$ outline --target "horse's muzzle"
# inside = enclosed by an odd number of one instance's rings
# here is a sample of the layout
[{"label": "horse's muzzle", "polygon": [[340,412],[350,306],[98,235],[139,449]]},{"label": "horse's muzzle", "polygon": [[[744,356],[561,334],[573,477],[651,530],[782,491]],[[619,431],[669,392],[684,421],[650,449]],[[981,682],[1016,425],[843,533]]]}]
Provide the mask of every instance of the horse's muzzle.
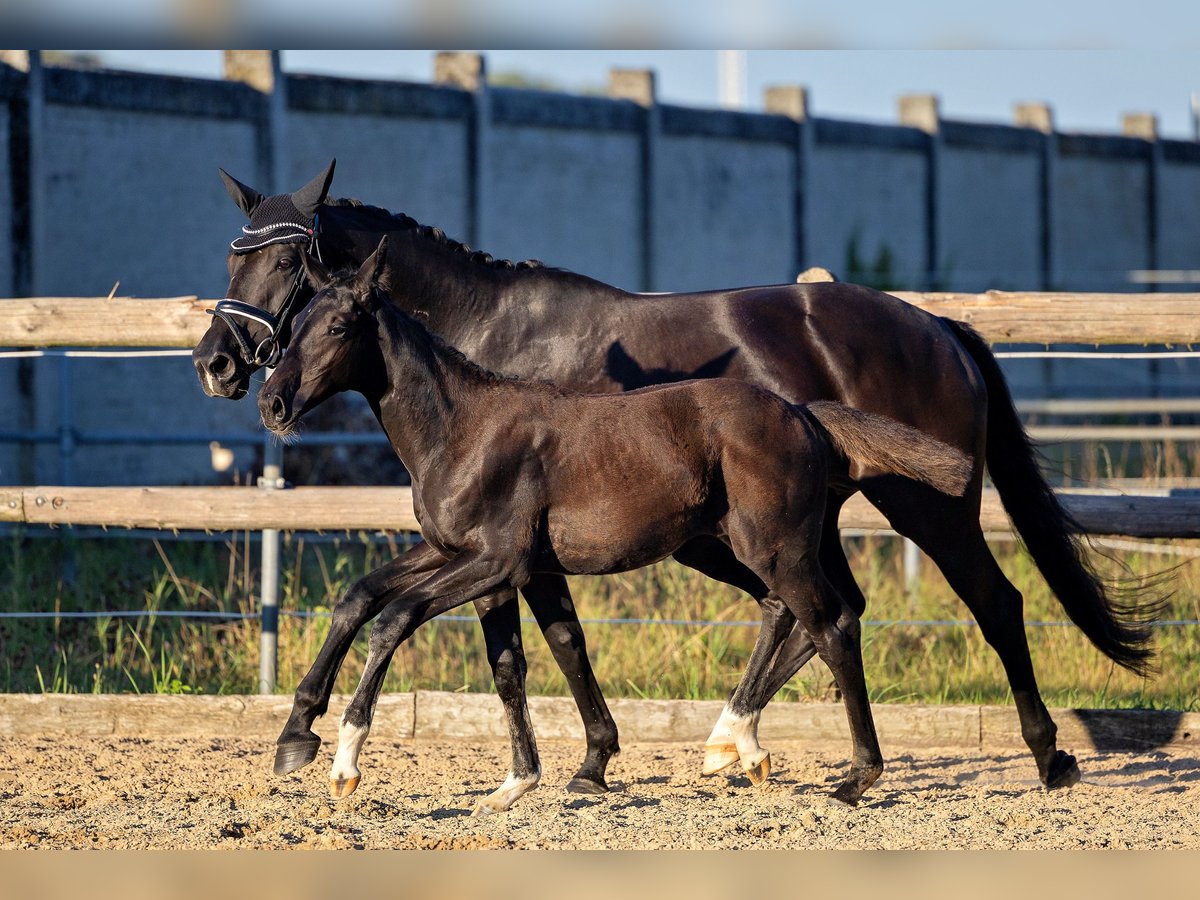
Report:
[{"label": "horse's muzzle", "polygon": [[265,389],[259,392],[258,405],[263,424],[270,430],[276,432],[287,431],[293,423],[291,404],[279,393]]},{"label": "horse's muzzle", "polygon": [[240,399],[248,393],[250,376],[234,357],[222,352],[217,352],[202,357],[193,352],[193,361],[202,388],[207,396],[235,400]]}]

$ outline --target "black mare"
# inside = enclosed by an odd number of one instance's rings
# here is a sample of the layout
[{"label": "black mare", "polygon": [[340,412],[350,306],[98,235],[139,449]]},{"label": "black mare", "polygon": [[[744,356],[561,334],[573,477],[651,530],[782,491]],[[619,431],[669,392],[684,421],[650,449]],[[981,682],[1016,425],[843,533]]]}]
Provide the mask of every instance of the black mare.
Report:
[{"label": "black mare", "polygon": [[[296,320],[294,338],[257,399],[264,424],[283,436],[291,432],[305,413],[336,393],[352,389],[364,395],[412,477],[414,504],[423,537],[449,560],[396,601],[381,644],[374,640],[359,690],[346,710],[331,784],[339,797],[358,784],[357,754],[370,727],[379,684],[397,646],[428,616],[495,592],[524,586],[534,573],[607,574],[647,566],[703,536],[721,542],[757,575],[809,634],[844,694],[853,746],[850,774],[832,798],[853,807],[883,769],[862,667],[859,619],[822,574],[818,550],[829,483],[845,480],[847,468],[901,474],[952,495],[965,489],[973,464],[964,454],[899,423],[828,401],[798,407],[748,382],[730,379],[694,380],[619,394],[583,394],[544,383],[505,378],[480,368],[391,304],[378,285],[386,272],[387,236],[356,273],[334,278],[306,254],[305,272],[320,290]],[[528,758],[516,755],[506,783],[477,807],[477,813],[504,810],[541,778],[531,733]],[[770,761],[745,717],[730,724],[742,761],[764,778]],[[749,668],[774,650],[772,636],[761,631]],[[730,708],[744,708],[736,691]]]},{"label": "black mare", "polygon": [[[1088,563],[1071,522],[1042,476],[998,365],[984,341],[963,324],[935,317],[878,291],[843,283],[790,284],[686,294],[638,295],[568,271],[492,260],[407,217],[349,201],[326,201],[322,189],[317,207],[320,256],[332,266],[359,266],[384,235],[392,235],[388,264],[397,275],[393,301],[483,366],[514,375],[546,379],[581,391],[614,392],[693,377],[732,377],[757,383],[793,402],[828,399],[894,418],[958,448],[977,460],[973,479],[962,497],[950,497],[904,477],[865,472],[830,491],[820,549],[822,569],[857,614],[866,607],[837,538],[837,514],[847,498],[860,489],[898,532],[912,539],[932,558],[968,607],[1005,667],[1026,741],[1046,787],[1070,785],[1079,777],[1075,760],[1056,747],[1056,729],[1039,695],[1024,631],[1022,596],[1000,571],[978,524],[984,460],[1002,501],[1039,569],[1071,618],[1104,654],[1130,669],[1143,670],[1150,657],[1147,629],[1110,599]],[[522,591],[566,676],[585,722],[589,752],[574,784],[602,788],[605,763],[617,747],[616,731],[588,665],[583,636],[564,579],[538,575]],[[412,581],[385,568],[355,585],[337,607],[329,639],[300,687],[276,757],[285,772],[312,760],[319,745],[309,726],[325,711],[336,671],[357,630]],[[284,243],[229,257],[229,296],[269,313],[279,313],[301,262],[302,247]],[[209,395],[236,398],[245,394],[256,365],[242,357],[229,326],[215,320],[193,353],[198,376]],[[749,692],[759,710],[815,652],[811,640],[782,607],[768,627],[777,646],[763,679]],[[714,542],[676,555],[677,560],[764,599],[765,586]],[[502,648],[520,656],[515,613],[495,602],[480,607],[491,661],[496,665]],[[230,191],[247,216],[267,198],[235,182]],[[718,753],[732,742],[719,722],[709,746]],[[433,567],[441,563],[436,551],[424,546],[414,551]],[[251,338],[263,339],[267,330],[251,322]],[[502,698],[513,695],[512,685],[498,685]]]}]

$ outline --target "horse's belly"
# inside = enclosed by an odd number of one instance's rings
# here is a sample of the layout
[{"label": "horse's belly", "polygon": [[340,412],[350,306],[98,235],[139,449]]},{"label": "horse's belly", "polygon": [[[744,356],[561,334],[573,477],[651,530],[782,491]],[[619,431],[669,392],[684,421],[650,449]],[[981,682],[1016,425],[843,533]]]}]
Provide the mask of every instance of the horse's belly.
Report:
[{"label": "horse's belly", "polygon": [[548,551],[567,574],[601,574],[630,570],[657,562],[668,556],[684,543],[683,525],[678,516],[630,516],[617,513],[610,515],[551,515],[548,522]]}]

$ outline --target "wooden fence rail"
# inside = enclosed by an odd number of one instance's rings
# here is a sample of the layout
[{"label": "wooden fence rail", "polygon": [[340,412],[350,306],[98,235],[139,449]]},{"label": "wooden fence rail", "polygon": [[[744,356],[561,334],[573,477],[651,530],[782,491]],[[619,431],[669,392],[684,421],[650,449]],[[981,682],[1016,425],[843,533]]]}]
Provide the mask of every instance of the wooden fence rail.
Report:
[{"label": "wooden fence rail", "polygon": [[[1023,343],[1135,344],[1200,344],[1200,293],[1156,294],[1108,293],[1039,293],[995,291],[979,294],[897,292],[895,296],[936,314],[972,323],[990,342]],[[99,347],[192,347],[211,322],[206,312],[216,301],[187,297],[161,299],[44,297],[0,300],[0,347],[94,346]]]},{"label": "wooden fence rail", "polygon": [[[306,487],[268,491],[253,487],[90,487],[44,486],[24,488],[0,488],[0,522],[58,525],[101,525],[115,527],[219,531],[264,529],[334,531],[418,531],[412,507],[411,489],[404,487]],[[1200,492],[1164,490],[1131,495],[1063,493],[1064,503],[1086,533],[1145,538],[1200,538]],[[844,506],[839,524],[848,528],[888,529],[888,522],[858,494]],[[984,492],[981,517],[984,532],[1007,532],[1011,525],[994,490]]]}]

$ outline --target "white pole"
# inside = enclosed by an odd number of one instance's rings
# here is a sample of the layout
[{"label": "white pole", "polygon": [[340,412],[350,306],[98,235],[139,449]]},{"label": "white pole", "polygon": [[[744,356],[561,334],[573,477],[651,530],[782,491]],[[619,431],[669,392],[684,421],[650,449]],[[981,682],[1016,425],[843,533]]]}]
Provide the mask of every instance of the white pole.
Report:
[{"label": "white pole", "polygon": [[747,105],[746,52],[742,50],[718,50],[718,100],[720,107],[728,109],[745,109]]}]

